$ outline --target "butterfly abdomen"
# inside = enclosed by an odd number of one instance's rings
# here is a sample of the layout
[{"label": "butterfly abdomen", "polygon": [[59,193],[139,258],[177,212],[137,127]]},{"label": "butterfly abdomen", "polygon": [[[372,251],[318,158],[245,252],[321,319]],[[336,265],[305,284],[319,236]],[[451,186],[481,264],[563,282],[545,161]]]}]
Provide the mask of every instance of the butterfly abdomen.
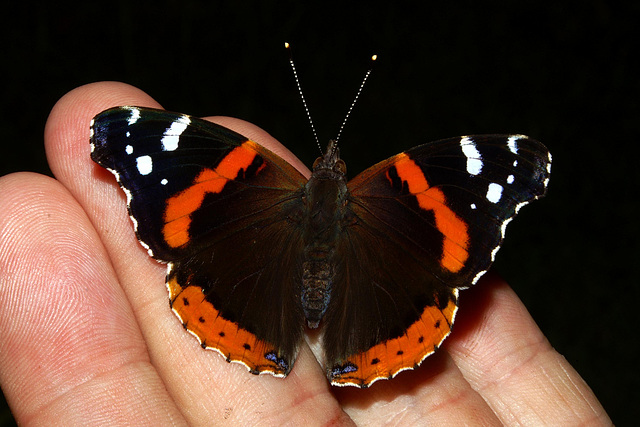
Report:
[{"label": "butterfly abdomen", "polygon": [[312,260],[303,262],[303,276],[301,298],[302,305],[307,323],[310,328],[317,328],[320,321],[324,315],[328,306],[330,300],[333,281],[335,274],[332,262],[316,260]]}]

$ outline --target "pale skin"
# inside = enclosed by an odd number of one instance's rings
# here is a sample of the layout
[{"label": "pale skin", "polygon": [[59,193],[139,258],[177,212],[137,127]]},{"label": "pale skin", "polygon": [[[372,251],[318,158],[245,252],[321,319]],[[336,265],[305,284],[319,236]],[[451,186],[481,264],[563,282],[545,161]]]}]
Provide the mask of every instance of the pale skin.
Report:
[{"label": "pale skin", "polygon": [[[92,162],[89,156],[89,121],[107,107],[126,105],[160,107],[153,99],[136,88],[118,83],[99,83],[78,88],[61,99],[53,109],[46,126],[45,143],[48,160],[56,179],[27,172],[0,177],[0,384],[16,420],[23,425],[135,424],[140,425],[209,425],[213,424],[272,425],[426,424],[433,425],[606,425],[612,423],[589,387],[565,359],[552,348],[513,291],[497,275],[487,275],[472,289],[461,292],[460,309],[452,334],[440,350],[415,371],[404,372],[391,381],[379,381],[367,390],[331,387],[309,347],[304,343],[292,372],[286,379],[251,375],[242,365],[226,363],[218,353],[203,350],[170,310],[164,281],[165,267],[151,259],[136,240],[126,209],[125,197],[112,175]],[[209,118],[274,150],[308,175],[308,170],[263,130],[234,118]]]}]

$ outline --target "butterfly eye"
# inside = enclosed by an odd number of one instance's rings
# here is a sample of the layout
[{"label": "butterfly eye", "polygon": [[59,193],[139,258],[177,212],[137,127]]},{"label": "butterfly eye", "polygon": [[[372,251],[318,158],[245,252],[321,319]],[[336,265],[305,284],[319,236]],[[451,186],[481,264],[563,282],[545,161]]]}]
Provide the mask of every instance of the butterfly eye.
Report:
[{"label": "butterfly eye", "polygon": [[315,170],[322,161],[323,159],[323,157],[318,157],[314,162],[312,168],[312,170]]},{"label": "butterfly eye", "polygon": [[343,175],[346,175],[346,164],[343,160],[339,159],[338,159],[333,169]]}]

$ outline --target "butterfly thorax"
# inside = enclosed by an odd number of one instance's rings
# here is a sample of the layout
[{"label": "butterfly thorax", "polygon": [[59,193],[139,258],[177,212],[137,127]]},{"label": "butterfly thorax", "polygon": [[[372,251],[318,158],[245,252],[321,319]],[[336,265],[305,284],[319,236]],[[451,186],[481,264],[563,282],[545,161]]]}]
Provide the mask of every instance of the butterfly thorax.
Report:
[{"label": "butterfly thorax", "polygon": [[309,327],[316,328],[326,311],[330,301],[332,287],[335,275],[335,251],[343,220],[347,210],[347,200],[348,194],[346,182],[346,165],[339,157],[339,151],[335,146],[335,141],[330,141],[326,154],[318,158],[314,164],[312,176],[305,187],[304,196],[304,220],[305,224],[304,243],[304,256],[301,300],[305,316]]}]

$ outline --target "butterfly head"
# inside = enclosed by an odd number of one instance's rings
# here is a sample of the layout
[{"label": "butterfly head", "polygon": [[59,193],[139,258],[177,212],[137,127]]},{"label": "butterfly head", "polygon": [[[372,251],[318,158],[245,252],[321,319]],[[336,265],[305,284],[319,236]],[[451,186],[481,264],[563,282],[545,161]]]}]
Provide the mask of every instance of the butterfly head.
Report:
[{"label": "butterfly head", "polygon": [[340,157],[339,149],[336,140],[330,140],[326,150],[322,156],[317,158],[312,167],[314,175],[330,175],[344,179],[346,176],[346,164]]}]

